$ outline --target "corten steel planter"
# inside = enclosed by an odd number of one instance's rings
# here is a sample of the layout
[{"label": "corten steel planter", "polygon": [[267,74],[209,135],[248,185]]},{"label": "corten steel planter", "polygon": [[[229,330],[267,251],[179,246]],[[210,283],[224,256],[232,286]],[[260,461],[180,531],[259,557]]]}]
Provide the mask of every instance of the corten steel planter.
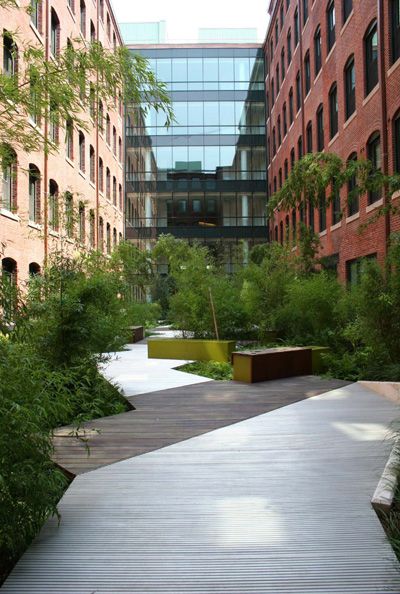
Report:
[{"label": "corten steel planter", "polygon": [[153,338],[148,340],[148,358],[169,359],[203,361],[208,361],[229,362],[236,345],[236,341],[183,339]]},{"label": "corten steel planter", "polygon": [[309,375],[313,372],[312,349],[300,347],[286,347],[284,348],[273,348],[260,351],[246,351],[233,353],[233,379],[236,381],[251,383],[304,375]]},{"label": "corten steel planter", "polygon": [[128,328],[130,335],[130,340],[132,344],[142,341],[144,338],[144,327],[142,326],[132,326]]}]

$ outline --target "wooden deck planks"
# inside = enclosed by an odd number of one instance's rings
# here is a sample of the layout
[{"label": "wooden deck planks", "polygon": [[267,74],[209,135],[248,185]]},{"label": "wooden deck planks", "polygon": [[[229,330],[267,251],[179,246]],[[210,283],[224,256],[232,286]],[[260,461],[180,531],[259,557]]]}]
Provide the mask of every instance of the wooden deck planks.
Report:
[{"label": "wooden deck planks", "polygon": [[[347,384],[346,382],[324,379],[313,376],[306,376],[250,385],[233,382],[216,382],[212,381],[135,396],[128,398],[137,410],[87,423],[85,429],[98,429],[99,433],[88,435],[89,455],[85,444],[67,436],[60,437],[56,435],[54,439],[55,451],[54,460],[70,473],[76,475],[132,457],[164,447],[239,421],[262,414]],[[68,430],[63,429],[61,433],[68,435]]]}]

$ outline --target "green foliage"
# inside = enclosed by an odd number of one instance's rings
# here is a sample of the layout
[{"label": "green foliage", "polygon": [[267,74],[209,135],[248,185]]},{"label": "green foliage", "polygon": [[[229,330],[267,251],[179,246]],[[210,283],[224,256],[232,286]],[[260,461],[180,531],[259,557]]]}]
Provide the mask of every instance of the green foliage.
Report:
[{"label": "green foliage", "polygon": [[144,303],[132,302],[127,308],[127,316],[130,325],[139,326],[143,326],[146,328],[154,328],[160,319],[161,315],[161,306],[157,303]]},{"label": "green foliage", "polygon": [[180,371],[186,372],[219,381],[228,381],[232,380],[233,374],[232,364],[212,361],[199,361],[192,363],[186,364],[177,368]]}]

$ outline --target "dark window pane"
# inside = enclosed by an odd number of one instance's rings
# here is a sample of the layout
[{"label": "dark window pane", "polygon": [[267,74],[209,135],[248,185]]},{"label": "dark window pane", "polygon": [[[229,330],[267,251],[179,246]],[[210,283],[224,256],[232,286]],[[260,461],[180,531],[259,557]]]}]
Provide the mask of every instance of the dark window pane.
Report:
[{"label": "dark window pane", "polygon": [[317,147],[318,151],[322,151],[324,148],[324,129],[323,112],[323,108],[321,104],[317,112]]},{"label": "dark window pane", "polygon": [[318,210],[319,216],[319,232],[322,232],[326,230],[326,200],[325,193],[321,193],[320,197],[319,198]]},{"label": "dark window pane", "polygon": [[333,1],[328,5],[327,12],[327,33],[328,53],[334,45],[336,39],[335,32],[336,17],[335,16],[335,6]]},{"label": "dark window pane", "polygon": [[307,95],[311,88],[311,78],[310,59],[310,55],[308,51],[307,53],[304,62],[304,66],[305,86],[305,94]]},{"label": "dark window pane", "polygon": [[312,126],[311,122],[310,122],[307,127],[306,135],[307,145],[307,152],[310,153],[313,151],[313,141],[312,130]]},{"label": "dark window pane", "polygon": [[334,225],[340,222],[342,214],[341,211],[341,205],[340,194],[339,190],[335,190],[334,196],[332,204],[332,224]]},{"label": "dark window pane", "polygon": [[[347,185],[348,197],[348,215],[351,216],[355,214],[359,211],[359,197],[357,191],[357,182],[356,177],[354,174],[349,180]],[[350,156],[349,161],[357,161],[357,156],[358,155],[354,154]]]},{"label": "dark window pane", "polygon": [[296,107],[297,111],[299,111],[301,107],[301,98],[302,100],[301,93],[301,83],[300,74],[298,71],[296,78]]},{"label": "dark window pane", "polygon": [[319,72],[321,68],[322,64],[322,57],[321,36],[321,31],[319,27],[316,33],[315,32],[314,42],[314,46],[315,68],[315,74],[316,76]]},{"label": "dark window pane", "polygon": [[348,119],[354,112],[356,108],[356,96],[355,73],[355,68],[354,57],[347,65],[345,71],[345,92],[346,114],[346,119]]},{"label": "dark window pane", "polygon": [[395,160],[395,169],[397,173],[400,173],[400,113],[395,120],[394,125],[394,140]]},{"label": "dark window pane", "polygon": [[[375,133],[370,139],[367,146],[367,157],[371,162],[374,171],[379,171],[381,168],[381,152],[380,137],[379,133]],[[378,190],[371,190],[368,194],[368,203],[371,204],[379,200],[381,196],[381,192]]]},{"label": "dark window pane", "polygon": [[379,78],[378,75],[378,37],[377,26],[375,22],[365,38],[365,57],[366,63],[365,67],[366,73],[366,95],[368,95],[375,87],[378,83]]},{"label": "dark window pane", "polygon": [[298,10],[296,9],[294,16],[294,38],[295,48],[298,44],[299,40],[299,19]]},{"label": "dark window pane", "polygon": [[329,97],[330,119],[330,137],[331,139],[337,134],[338,130],[338,107],[337,88],[335,84],[330,92]]},{"label": "dark window pane", "polygon": [[304,26],[308,18],[308,0],[303,0],[303,24]]},{"label": "dark window pane", "polygon": [[391,58],[391,62],[393,63],[400,58],[400,0],[391,0],[391,16],[390,14],[391,22],[391,42],[392,47]]},{"label": "dark window pane", "polygon": [[346,22],[351,13],[353,8],[353,4],[352,0],[343,0],[343,22]]}]

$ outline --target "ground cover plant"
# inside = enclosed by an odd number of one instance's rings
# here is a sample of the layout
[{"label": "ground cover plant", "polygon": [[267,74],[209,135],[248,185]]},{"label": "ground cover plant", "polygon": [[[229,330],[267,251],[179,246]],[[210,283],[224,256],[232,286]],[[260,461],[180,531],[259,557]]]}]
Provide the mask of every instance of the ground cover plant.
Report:
[{"label": "ground cover plant", "polygon": [[177,370],[197,375],[219,381],[227,381],[232,380],[233,374],[232,364],[213,361],[196,361],[198,362],[189,363],[179,367],[177,367]]}]

